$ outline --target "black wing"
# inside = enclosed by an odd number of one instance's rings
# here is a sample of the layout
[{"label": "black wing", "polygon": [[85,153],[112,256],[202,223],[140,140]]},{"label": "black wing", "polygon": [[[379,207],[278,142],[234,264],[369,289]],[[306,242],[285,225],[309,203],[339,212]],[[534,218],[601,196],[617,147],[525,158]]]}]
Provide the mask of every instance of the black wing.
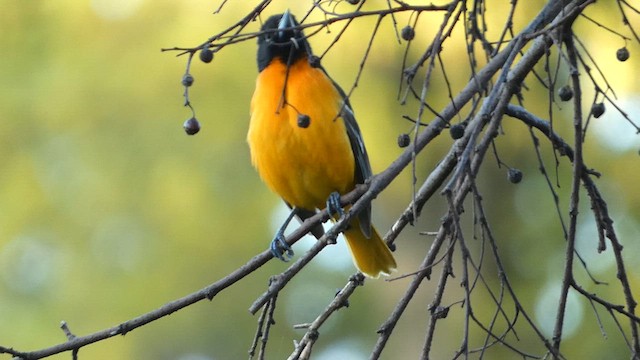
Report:
[{"label": "black wing", "polygon": [[[354,176],[356,184],[362,184],[372,176],[372,172],[368,156],[360,130],[355,118],[352,108],[346,95],[339,85],[332,80],[334,85],[344,100],[344,104],[341,111],[341,116],[344,121],[353,154],[355,161],[355,171]],[[371,235],[371,205],[369,204],[359,213],[358,217],[361,230],[368,239]]]}]

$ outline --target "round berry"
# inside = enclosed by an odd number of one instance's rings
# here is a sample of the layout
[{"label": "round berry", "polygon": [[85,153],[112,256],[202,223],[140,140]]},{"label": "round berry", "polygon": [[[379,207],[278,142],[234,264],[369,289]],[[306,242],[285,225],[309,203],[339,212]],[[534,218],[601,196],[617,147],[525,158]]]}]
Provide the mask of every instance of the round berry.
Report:
[{"label": "round berry", "polygon": [[297,119],[297,123],[300,128],[307,128],[310,124],[310,118],[308,115],[304,114],[298,114]]},{"label": "round berry", "polygon": [[183,123],[183,127],[187,135],[193,135],[197,134],[200,130],[200,124],[198,120],[194,117],[191,117],[191,118],[187,120]]},{"label": "round berry", "polygon": [[407,147],[410,143],[410,137],[408,134],[404,133],[402,134],[400,134],[397,139],[398,146],[401,148],[403,148]]},{"label": "round berry", "polygon": [[183,86],[188,87],[190,87],[194,82],[194,77],[190,74],[185,74],[183,77],[181,82]]},{"label": "round berry", "polygon": [[463,137],[465,133],[465,127],[466,126],[461,123],[453,125],[452,125],[449,130],[450,134],[451,137],[455,140],[459,139]]},{"label": "round berry", "polygon": [[618,49],[616,53],[616,56],[619,61],[623,62],[629,59],[630,55],[630,54],[627,48],[625,47]]},{"label": "round berry", "polygon": [[209,47],[205,47],[200,51],[199,56],[200,60],[205,63],[210,63],[213,59],[214,55],[212,50],[209,49]]},{"label": "round berry", "polygon": [[601,103],[596,103],[592,105],[591,111],[592,115],[596,118],[598,118],[603,115],[605,111],[605,107],[604,103],[600,102]]},{"label": "round berry", "polygon": [[512,183],[516,184],[520,182],[522,182],[521,181],[523,177],[523,173],[519,169],[513,168],[509,168],[508,173],[508,180]]},{"label": "round berry", "polygon": [[568,101],[572,99],[573,97],[573,92],[572,88],[568,85],[566,85],[559,89],[558,94],[561,100],[564,101]]},{"label": "round berry", "polygon": [[404,40],[409,41],[413,40],[415,36],[415,30],[410,25],[406,25],[401,31],[401,36]]},{"label": "round berry", "polygon": [[447,317],[448,315],[449,307],[437,306],[436,308],[432,309],[431,310],[432,316],[436,319],[443,319]]}]

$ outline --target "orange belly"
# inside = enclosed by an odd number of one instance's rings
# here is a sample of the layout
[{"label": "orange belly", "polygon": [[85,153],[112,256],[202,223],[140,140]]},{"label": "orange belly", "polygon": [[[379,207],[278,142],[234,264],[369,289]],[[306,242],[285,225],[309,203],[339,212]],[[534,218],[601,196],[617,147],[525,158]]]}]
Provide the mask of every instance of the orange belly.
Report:
[{"label": "orange belly", "polygon": [[[285,96],[287,104],[280,106],[283,92],[286,69],[286,65],[274,59],[274,62],[259,74],[251,105],[251,117],[247,141],[250,147],[252,162],[265,183],[288,203],[293,206],[307,209],[324,208],[328,196],[335,191],[344,194],[354,188],[354,158],[343,120],[337,116],[343,104],[343,100],[331,81],[321,69],[311,68],[306,60],[298,61],[290,68]],[[310,119],[309,127],[304,128],[298,125],[298,114],[308,115]]]}]

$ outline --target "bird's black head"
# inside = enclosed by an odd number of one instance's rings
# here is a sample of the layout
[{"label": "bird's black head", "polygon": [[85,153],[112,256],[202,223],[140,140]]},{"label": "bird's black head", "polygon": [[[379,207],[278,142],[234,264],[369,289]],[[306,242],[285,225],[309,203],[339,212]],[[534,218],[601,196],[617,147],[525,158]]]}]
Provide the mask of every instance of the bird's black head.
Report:
[{"label": "bird's black head", "polygon": [[265,68],[274,60],[279,60],[285,63],[292,63],[298,59],[309,55],[311,51],[309,44],[301,30],[295,29],[299,24],[293,15],[287,10],[284,14],[274,15],[268,18],[261,28],[262,33],[258,38],[258,50],[257,59],[259,72]]}]

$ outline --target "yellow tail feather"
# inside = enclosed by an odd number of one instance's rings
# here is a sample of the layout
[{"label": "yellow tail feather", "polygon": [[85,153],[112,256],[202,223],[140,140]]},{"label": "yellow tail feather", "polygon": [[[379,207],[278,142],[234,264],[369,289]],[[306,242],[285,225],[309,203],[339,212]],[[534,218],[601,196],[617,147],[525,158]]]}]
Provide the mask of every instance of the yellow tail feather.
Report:
[{"label": "yellow tail feather", "polygon": [[355,264],[359,271],[371,278],[378,278],[380,274],[387,275],[391,274],[396,268],[396,262],[391,252],[374,228],[372,228],[372,233],[370,238],[366,238],[360,229],[357,219],[352,221],[349,228],[344,233]]}]

